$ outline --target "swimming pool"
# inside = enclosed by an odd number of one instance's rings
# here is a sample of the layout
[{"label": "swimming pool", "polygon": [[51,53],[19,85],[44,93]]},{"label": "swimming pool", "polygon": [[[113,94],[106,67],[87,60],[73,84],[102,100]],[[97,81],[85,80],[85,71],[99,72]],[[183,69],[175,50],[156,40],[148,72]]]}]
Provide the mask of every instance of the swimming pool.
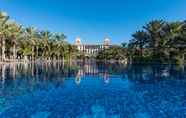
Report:
[{"label": "swimming pool", "polygon": [[113,63],[114,64],[107,63],[85,62],[75,62],[71,64],[65,64],[59,62],[54,63],[45,63],[13,64],[8,64],[0,65],[1,74],[0,83],[0,118],[158,118],[186,118],[186,72],[183,67],[168,65],[150,65],[146,66],[132,65],[124,65]]}]

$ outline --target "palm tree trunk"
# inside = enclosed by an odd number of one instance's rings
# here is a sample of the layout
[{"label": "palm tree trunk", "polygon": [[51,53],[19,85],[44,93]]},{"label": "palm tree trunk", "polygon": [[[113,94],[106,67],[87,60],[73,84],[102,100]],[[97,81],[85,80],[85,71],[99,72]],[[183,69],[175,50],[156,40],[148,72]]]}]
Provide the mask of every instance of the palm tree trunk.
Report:
[{"label": "palm tree trunk", "polygon": [[1,62],[2,60],[2,36],[0,34],[0,41],[1,53]]},{"label": "palm tree trunk", "polygon": [[185,54],[183,54],[182,57],[183,63],[185,60]]},{"label": "palm tree trunk", "polygon": [[38,46],[36,46],[36,58],[38,58]]},{"label": "palm tree trunk", "polygon": [[143,48],[144,47],[140,46],[140,56],[142,59],[143,55]]},{"label": "palm tree trunk", "polygon": [[16,46],[16,39],[15,35],[12,35],[13,45],[13,61],[15,61],[17,57]]},{"label": "palm tree trunk", "polygon": [[64,58],[64,54],[62,57],[62,58],[63,63],[65,59]]},{"label": "palm tree trunk", "polygon": [[59,57],[61,57],[59,52],[57,55],[57,60],[60,61],[61,61],[61,58]]},{"label": "palm tree trunk", "polygon": [[45,49],[42,49],[42,59],[45,59]]},{"label": "palm tree trunk", "polygon": [[35,54],[34,49],[36,47],[32,46],[32,61],[34,61],[35,60],[34,55]]},{"label": "palm tree trunk", "polygon": [[14,61],[15,61],[17,57],[16,44],[14,42],[13,49],[13,55]]},{"label": "palm tree trunk", "polygon": [[24,55],[24,62],[28,62],[28,56],[26,55]]},{"label": "palm tree trunk", "polygon": [[4,39],[2,37],[2,61],[6,61],[5,48],[5,43],[6,43]]},{"label": "palm tree trunk", "polygon": [[44,55],[45,61],[48,61],[49,60],[49,56],[47,55],[49,55],[48,50],[45,46]]}]

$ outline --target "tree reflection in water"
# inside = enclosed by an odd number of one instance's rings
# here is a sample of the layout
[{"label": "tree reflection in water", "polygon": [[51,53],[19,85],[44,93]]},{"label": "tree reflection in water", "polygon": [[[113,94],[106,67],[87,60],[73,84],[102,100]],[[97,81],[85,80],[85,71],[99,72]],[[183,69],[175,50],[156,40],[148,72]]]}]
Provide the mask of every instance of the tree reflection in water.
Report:
[{"label": "tree reflection in water", "polygon": [[124,65],[117,63],[84,62],[72,62],[71,65],[58,62],[48,63],[50,62],[44,62],[42,63],[33,63],[1,64],[0,67],[0,116],[13,116],[13,114],[17,114],[20,116],[25,117],[24,115],[32,116],[43,114],[55,117],[62,115],[60,114],[67,115],[72,114],[73,117],[78,116],[99,114],[101,113],[105,116],[117,116],[123,117],[127,114],[129,117],[136,116],[141,117],[146,116],[156,116],[156,115],[168,117],[172,115],[185,113],[185,84],[186,73],[183,66],[181,67],[173,65],[148,65],[144,66],[136,65]]},{"label": "tree reflection in water", "polygon": [[[18,63],[4,64],[0,64],[0,68],[1,78],[0,76],[1,89],[14,89],[18,90],[17,94],[21,88],[27,86],[28,90],[30,91],[34,90],[34,88],[39,85],[38,84],[45,88],[47,88],[47,86],[51,81],[56,83],[56,86],[62,85],[65,81],[65,79],[72,79],[72,77],[77,85],[78,85],[83,81],[82,79],[86,76],[96,76],[99,78],[97,79],[103,78],[103,82],[107,84],[111,81],[110,78],[111,76],[113,80],[113,78],[118,77],[124,80],[127,79],[130,81],[146,83],[152,83],[169,79],[182,79],[186,78],[186,73],[184,69],[184,66],[166,65],[148,65],[144,66],[136,65],[124,65],[117,63],[113,63],[91,62],[75,62],[71,63],[71,65],[58,62],[54,62],[50,63],[48,62],[45,62],[41,63]],[[7,85],[11,85],[12,86],[7,86]]]}]

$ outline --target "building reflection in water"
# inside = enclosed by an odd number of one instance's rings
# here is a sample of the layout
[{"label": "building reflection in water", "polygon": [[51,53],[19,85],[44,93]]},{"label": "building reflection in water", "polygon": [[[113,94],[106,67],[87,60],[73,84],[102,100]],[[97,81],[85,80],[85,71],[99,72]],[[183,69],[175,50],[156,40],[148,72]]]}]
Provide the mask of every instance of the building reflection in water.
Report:
[{"label": "building reflection in water", "polygon": [[[30,86],[30,88],[34,88],[38,83],[44,85],[49,83],[55,81],[57,85],[63,85],[65,79],[75,78],[74,80],[77,85],[78,85],[88,76],[93,76],[97,79],[103,78],[103,82],[106,84],[110,83],[112,77],[112,79],[114,79],[113,75],[117,75],[119,78],[124,79],[128,79],[131,81],[136,81],[140,80],[140,82],[147,82],[158,81],[166,79],[181,79],[186,78],[186,73],[184,69],[184,66],[173,66],[169,65],[143,66],[125,66],[120,64],[100,63],[93,62],[89,61],[84,61],[86,62],[74,62],[70,65],[59,62],[52,63],[46,62],[48,63],[42,62],[44,63],[22,63],[0,64],[0,89],[4,89],[6,84],[12,84],[15,88],[18,87],[18,88],[22,86]],[[25,81],[24,85],[19,85],[19,81]]]},{"label": "building reflection in water", "polygon": [[81,69],[79,69],[77,74],[75,78],[75,82],[78,86],[81,82],[81,79],[83,75],[83,70]]},{"label": "building reflection in water", "polygon": [[104,76],[104,83],[107,84],[109,83],[110,79],[109,80],[109,75],[107,71],[105,71]]},{"label": "building reflection in water", "polygon": [[110,65],[106,64],[104,66],[104,76],[103,74],[104,82],[105,84],[109,84],[110,79],[109,78],[109,73],[107,69],[110,67],[108,66]]},{"label": "building reflection in water", "polygon": [[82,77],[87,76],[101,76],[101,78],[103,78],[104,83],[108,84],[110,79],[109,78],[109,73],[106,66],[109,66],[105,64],[101,65],[102,67],[103,65],[103,68],[99,68],[98,64],[96,62],[92,62],[86,61],[88,62],[79,63],[75,64],[81,67],[80,68],[77,73],[76,75],[75,82],[78,86],[79,85],[81,81]]}]

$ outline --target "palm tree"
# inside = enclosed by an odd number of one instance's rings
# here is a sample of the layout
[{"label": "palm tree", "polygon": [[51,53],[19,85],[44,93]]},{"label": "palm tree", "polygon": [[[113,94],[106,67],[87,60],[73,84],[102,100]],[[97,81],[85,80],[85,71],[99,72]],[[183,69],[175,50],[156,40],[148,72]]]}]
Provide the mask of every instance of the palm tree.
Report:
[{"label": "palm tree", "polygon": [[125,42],[124,42],[120,45],[124,48],[127,48],[128,44]]},{"label": "palm tree", "polygon": [[0,39],[1,47],[2,61],[5,61],[6,60],[5,51],[5,43],[6,43],[5,39],[6,37],[5,36],[8,29],[7,22],[9,20],[9,16],[4,12],[0,11]]},{"label": "palm tree", "polygon": [[55,59],[56,61],[56,56],[58,53],[58,45],[56,40],[52,37],[49,43],[50,51],[50,56],[52,59],[53,61]]},{"label": "palm tree", "polygon": [[176,56],[175,54],[177,53],[176,50],[178,49],[179,49],[178,52],[179,50],[179,54],[178,55],[182,57],[183,61],[184,56],[183,49],[185,49],[186,41],[184,34],[184,27],[186,24],[183,22],[171,22],[173,23],[168,23],[163,29],[164,33],[163,38],[164,36],[164,40],[161,45],[164,45],[166,48],[163,50],[169,52],[169,58],[172,57],[172,52],[176,52],[175,53],[174,55]]},{"label": "palm tree", "polygon": [[160,57],[159,52],[160,47],[161,49],[160,45],[161,39],[162,41],[161,37],[161,33],[163,28],[166,24],[163,20],[156,20],[152,21],[145,26],[143,27],[147,32],[147,33],[149,36],[149,45],[153,50],[153,58]]},{"label": "palm tree", "polygon": [[22,33],[22,26],[15,23],[16,22],[12,22],[8,24],[9,26],[9,34],[13,44],[13,59],[16,60],[17,58],[17,39],[20,38],[20,37]]},{"label": "palm tree", "polygon": [[64,61],[65,47],[65,45],[68,43],[65,42],[66,36],[62,33],[58,34],[55,34],[55,38],[57,45],[56,43],[57,50],[56,48],[58,60],[60,59],[60,55],[63,59],[62,60]]},{"label": "palm tree", "polygon": [[[4,62],[6,59],[6,55],[9,57],[13,57],[14,61],[17,57],[18,54],[20,58],[25,58],[25,60],[28,60],[28,56],[31,56],[33,61],[36,57],[45,57],[45,59],[50,59],[51,55],[52,57],[54,56],[60,59],[60,57],[63,57],[63,61],[67,51],[69,51],[67,48],[68,48],[68,44],[64,39],[67,37],[62,33],[57,34],[55,37],[51,37],[55,35],[53,35],[48,31],[44,31],[38,32],[35,28],[31,27],[26,28],[22,29],[21,25],[19,25],[14,22],[10,22],[9,17],[5,12],[0,11],[0,38],[1,58]],[[70,48],[70,53],[71,52],[73,52],[73,48]],[[12,51],[14,53],[11,55]],[[13,49],[13,51],[10,50]]]},{"label": "palm tree", "polygon": [[73,57],[76,56],[74,53],[77,52],[77,48],[75,46],[68,44],[68,58],[69,62],[71,62]]},{"label": "palm tree", "polygon": [[41,33],[41,37],[43,41],[43,45],[44,47],[43,48],[43,52],[42,56],[50,60],[50,48],[49,41],[51,37],[51,33],[48,31],[42,31]]},{"label": "palm tree", "polygon": [[39,38],[38,40],[39,36],[38,38],[38,32],[37,34],[36,28],[32,27],[28,27],[30,28],[26,28],[26,31],[27,37],[32,43],[32,60],[34,60],[36,59],[34,58],[38,56],[38,51],[37,53],[38,49],[38,42]]},{"label": "palm tree", "polygon": [[32,55],[32,45],[30,45],[30,40],[26,38],[25,37],[26,34],[23,34],[25,35],[18,40],[19,47],[17,47],[17,51],[19,55],[20,55],[23,60],[24,57],[24,61],[27,62],[28,60],[28,56]]},{"label": "palm tree", "polygon": [[148,36],[146,32],[142,31],[138,31],[132,35],[133,37],[132,41],[130,42],[133,42],[134,45],[136,45],[136,47],[140,49],[140,55],[142,58],[143,54],[143,49],[145,45],[146,45],[148,40]]}]

